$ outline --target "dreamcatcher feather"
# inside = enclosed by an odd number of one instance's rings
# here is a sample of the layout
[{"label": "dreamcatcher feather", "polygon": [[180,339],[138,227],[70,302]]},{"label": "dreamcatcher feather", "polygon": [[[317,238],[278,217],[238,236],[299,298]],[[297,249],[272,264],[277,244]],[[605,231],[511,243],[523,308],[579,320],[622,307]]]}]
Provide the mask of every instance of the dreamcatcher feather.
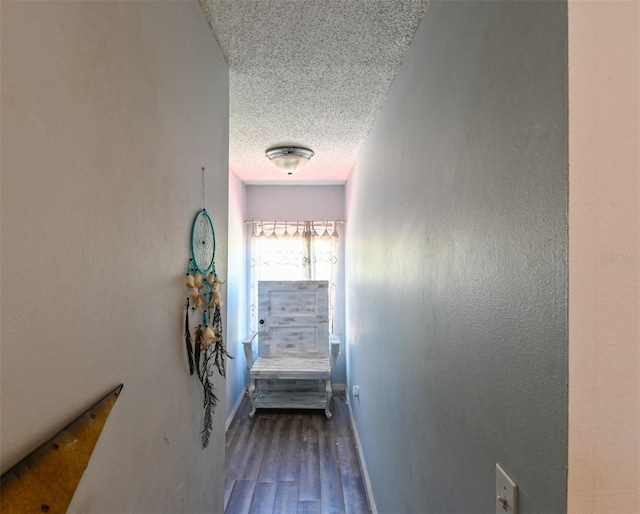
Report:
[{"label": "dreamcatcher feather", "polygon": [[211,329],[208,325],[203,328],[200,324],[196,329],[194,334],[195,344],[195,361],[198,372],[198,377],[203,387],[204,398],[203,401],[204,413],[203,429],[201,433],[203,448],[207,447],[210,435],[213,425],[213,417],[218,399],[215,393],[215,388],[211,378],[214,374],[210,369],[210,363],[212,356],[209,343],[209,347],[206,346],[208,337],[208,333]]},{"label": "dreamcatcher feather", "polygon": [[190,375],[193,375],[195,368],[193,356],[193,348],[191,335],[189,325],[189,298],[187,298],[186,303],[185,328],[185,343],[187,352],[189,367]]},{"label": "dreamcatcher feather", "polygon": [[204,396],[203,405],[205,413],[204,414],[203,429],[201,433],[203,449],[208,446],[209,439],[213,424],[213,416],[218,399],[215,394],[215,388],[213,382],[209,379],[212,375],[209,368],[210,354],[209,350],[204,346],[205,336],[208,327],[203,328],[200,324],[195,330],[194,334],[195,346],[195,361],[198,377],[202,385]]},{"label": "dreamcatcher feather", "polygon": [[204,301],[200,292],[203,287],[203,276],[196,271],[192,274],[187,275],[186,284],[190,292],[190,296],[186,303],[187,311],[185,318],[185,343],[188,355],[190,373],[197,371],[198,378],[202,385],[204,394],[203,405],[205,413],[201,435],[203,448],[207,447],[213,426],[213,417],[218,400],[212,378],[214,374],[211,364],[217,369],[221,376],[226,376],[225,363],[225,357],[234,358],[226,350],[223,340],[221,313],[221,297],[220,288],[222,283],[217,276],[210,274],[205,278],[212,284],[213,293],[211,302],[213,306],[203,313],[203,319],[204,325],[200,324],[194,331],[193,340],[191,337],[189,325],[189,298],[193,301],[193,310],[199,310],[203,308]]},{"label": "dreamcatcher feather", "polygon": [[233,356],[228,353],[224,344],[222,334],[221,315],[220,306],[217,302],[214,306],[212,319],[213,327],[213,336],[214,334],[212,351],[214,358],[214,364],[221,376],[226,377],[225,362],[225,356],[233,360]]},{"label": "dreamcatcher feather", "polygon": [[196,368],[198,371],[198,377],[202,380],[201,376],[200,367],[200,360],[202,337],[202,329],[200,325],[195,329],[194,336],[195,345],[194,348],[194,353],[195,357],[194,357]]},{"label": "dreamcatcher feather", "polygon": [[203,386],[204,396],[203,406],[205,412],[203,424],[203,429],[201,433],[203,448],[207,447],[210,435],[213,425],[213,414],[214,414],[218,399],[215,393],[215,388],[213,382],[209,379],[212,377],[213,373],[210,369],[209,365],[211,357],[211,352],[207,349],[203,354],[202,365],[200,373],[201,378],[201,382]]}]

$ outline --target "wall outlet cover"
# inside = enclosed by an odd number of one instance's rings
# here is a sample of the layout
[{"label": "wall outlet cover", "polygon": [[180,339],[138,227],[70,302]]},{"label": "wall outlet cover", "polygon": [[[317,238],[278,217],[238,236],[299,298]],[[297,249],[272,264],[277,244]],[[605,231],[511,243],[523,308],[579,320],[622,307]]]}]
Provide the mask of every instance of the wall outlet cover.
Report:
[{"label": "wall outlet cover", "polygon": [[518,487],[517,485],[500,465],[496,463],[496,514],[518,514]]}]

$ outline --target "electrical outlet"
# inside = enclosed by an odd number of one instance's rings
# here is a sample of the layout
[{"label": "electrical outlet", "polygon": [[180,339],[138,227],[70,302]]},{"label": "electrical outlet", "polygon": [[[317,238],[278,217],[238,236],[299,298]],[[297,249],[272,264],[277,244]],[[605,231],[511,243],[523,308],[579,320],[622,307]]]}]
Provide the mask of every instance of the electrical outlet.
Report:
[{"label": "electrical outlet", "polygon": [[496,514],[518,514],[518,486],[509,476],[499,464],[496,464]]},{"label": "electrical outlet", "polygon": [[352,395],[357,398],[359,398],[359,387],[358,385],[354,385],[352,388]]}]

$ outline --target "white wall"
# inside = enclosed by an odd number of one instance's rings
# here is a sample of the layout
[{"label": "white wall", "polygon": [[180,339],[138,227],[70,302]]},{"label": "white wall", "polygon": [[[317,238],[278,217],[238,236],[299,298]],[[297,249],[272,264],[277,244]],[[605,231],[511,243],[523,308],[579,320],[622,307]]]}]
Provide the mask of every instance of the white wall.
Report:
[{"label": "white wall", "polygon": [[344,193],[345,189],[343,185],[281,186],[247,185],[246,190],[246,209],[247,219],[266,221],[303,221],[307,220],[328,221],[344,219],[345,209],[345,200]]},{"label": "white wall", "polygon": [[[246,189],[246,218],[251,220],[268,221],[326,221],[345,220],[345,187],[341,185],[313,185],[309,186],[291,185],[280,186],[248,185]],[[346,348],[348,344],[345,333],[345,296],[344,292],[345,262],[345,225],[339,224],[337,228],[340,235],[338,247],[338,261],[335,308],[334,332],[342,341],[342,351],[336,362],[332,377],[335,384],[346,384]]]},{"label": "white wall", "polygon": [[586,2],[569,0],[569,144],[570,180],[569,199],[569,446],[568,511],[575,514],[640,513],[640,207],[640,155],[638,151],[640,102],[640,4],[636,2]]},{"label": "white wall", "polygon": [[219,376],[215,381],[220,401],[209,448],[201,450],[200,435],[203,417],[201,385],[188,372],[183,339],[185,289],[184,276],[189,256],[190,225],[201,204],[201,165],[207,168],[206,203],[217,229],[217,269],[226,276],[228,193],[228,70],[197,2],[1,2],[2,12],[2,232],[1,463],[6,470],[121,381],[125,386],[110,415],[71,504],[71,512],[218,512],[222,511],[225,383]]},{"label": "white wall", "polygon": [[566,509],[567,401],[567,77],[567,23],[565,2],[492,2],[432,0],[371,132],[347,186],[347,326],[349,383],[360,386],[360,399],[350,398],[377,506],[380,512],[485,512],[495,512],[495,464],[500,463],[520,486],[520,513],[560,513]]},{"label": "white wall", "polygon": [[232,420],[234,412],[244,393],[246,363],[241,342],[247,335],[246,311],[248,302],[247,295],[245,229],[245,186],[234,173],[229,172],[229,256],[227,281],[228,301],[227,336],[227,350],[235,358],[227,361],[227,396],[226,407],[227,427]]}]

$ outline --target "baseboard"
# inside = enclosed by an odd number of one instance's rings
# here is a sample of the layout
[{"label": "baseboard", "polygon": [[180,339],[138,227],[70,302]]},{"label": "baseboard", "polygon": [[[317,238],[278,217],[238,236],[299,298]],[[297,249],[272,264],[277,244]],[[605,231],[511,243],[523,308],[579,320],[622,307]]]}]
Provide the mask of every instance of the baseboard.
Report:
[{"label": "baseboard", "polygon": [[365,460],[361,450],[362,447],[353,411],[351,407],[351,403],[347,402],[348,409],[349,409],[351,425],[353,434],[354,434],[359,461],[364,481],[365,488],[372,514],[378,514],[377,507],[373,495],[372,488]]},{"label": "baseboard", "polygon": [[345,397],[346,389],[346,384],[334,383],[332,383],[332,389],[334,393],[338,394],[343,397]]},{"label": "baseboard", "polygon": [[236,401],[232,410],[226,420],[225,427],[225,432],[228,430],[239,408],[246,393],[245,387],[243,387]]}]

